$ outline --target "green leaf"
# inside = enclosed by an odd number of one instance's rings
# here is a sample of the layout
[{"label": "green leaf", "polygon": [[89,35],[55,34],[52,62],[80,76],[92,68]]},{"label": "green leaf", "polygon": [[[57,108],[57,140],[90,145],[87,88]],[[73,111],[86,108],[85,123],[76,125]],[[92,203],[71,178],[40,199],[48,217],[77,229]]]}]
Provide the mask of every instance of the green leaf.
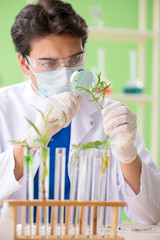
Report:
[{"label": "green leaf", "polygon": [[77,86],[76,88],[78,88],[86,91],[86,92],[90,93],[90,90],[85,88],[81,86]]},{"label": "green leaf", "polygon": [[29,123],[35,130],[40,137],[41,137],[41,133],[40,132],[33,122],[32,123],[29,119],[25,118]]},{"label": "green leaf", "polygon": [[101,78],[101,71],[98,75],[97,73],[98,81],[96,85],[99,85]]},{"label": "green leaf", "polygon": [[31,146],[30,148],[25,140],[21,141],[11,140],[9,142],[15,145],[19,145],[19,144],[23,146],[23,147],[27,147],[29,151],[31,148]]},{"label": "green leaf", "polygon": [[41,115],[44,121],[45,121],[45,116],[41,110],[34,106],[33,106]]},{"label": "green leaf", "polygon": [[66,120],[62,119],[62,120],[58,120],[54,121],[50,128],[47,129],[46,134],[48,134],[51,129],[56,125],[58,125]]},{"label": "green leaf", "polygon": [[65,119],[60,119],[62,120],[57,120],[53,122],[53,126],[58,125],[63,122],[65,122]]},{"label": "green leaf", "polygon": [[48,119],[53,109],[53,105],[48,112],[47,117],[46,115],[46,120],[48,123]]},{"label": "green leaf", "polygon": [[79,149],[81,145],[81,143],[77,144],[76,146],[76,144],[72,144],[72,147],[76,149]]},{"label": "green leaf", "polygon": [[76,88],[80,88],[84,90],[92,96],[92,99],[89,101],[93,101],[97,102],[98,106],[100,109],[101,110],[104,108],[99,104],[99,100],[102,96],[102,104],[105,97],[105,92],[106,90],[111,84],[108,85],[105,81],[101,81],[101,71],[98,75],[97,73],[97,77],[98,79],[95,87],[94,85],[91,89],[91,90],[85,88],[81,86],[76,87]]},{"label": "green leaf", "polygon": [[47,131],[47,125],[49,117],[53,109],[53,105],[48,112],[48,113],[45,120],[45,128]]},{"label": "green leaf", "polygon": [[93,142],[89,142],[83,145],[82,145],[81,149],[84,150],[91,148],[98,148],[102,147],[103,143],[104,142],[99,141],[95,141]]}]

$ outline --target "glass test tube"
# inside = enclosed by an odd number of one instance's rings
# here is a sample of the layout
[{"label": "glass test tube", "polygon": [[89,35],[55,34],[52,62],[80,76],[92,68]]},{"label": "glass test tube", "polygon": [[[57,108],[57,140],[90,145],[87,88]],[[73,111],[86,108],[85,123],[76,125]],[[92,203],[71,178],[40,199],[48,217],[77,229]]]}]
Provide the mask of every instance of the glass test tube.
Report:
[{"label": "glass test tube", "polygon": [[[40,158],[39,175],[39,199],[44,201],[49,199],[49,175],[50,157],[50,149],[48,148],[40,148]],[[49,218],[48,213],[49,215],[49,211],[48,207],[46,207],[42,206],[40,209],[40,219],[41,230],[40,228],[41,237],[47,237],[48,235],[48,222]]]},{"label": "glass test tube", "polygon": [[[65,175],[66,157],[66,149],[64,148],[56,148],[56,153],[55,151],[56,156],[55,161],[55,178],[54,195],[54,199],[57,200],[64,200],[65,182]],[[64,207],[57,207],[55,213],[55,217],[54,221],[55,225],[55,234],[56,236],[59,235],[62,237],[64,234]]]},{"label": "glass test tube", "polygon": [[[34,155],[33,154],[33,150],[27,147],[23,147],[24,162],[23,175],[24,176],[23,199],[28,200],[33,200],[33,159]],[[22,207],[22,233],[23,235],[25,230],[25,235],[32,237],[32,233],[33,217],[33,207]]]},{"label": "glass test tube", "polygon": [[[87,164],[86,165],[85,190],[85,200],[88,201],[94,201],[95,199],[95,185],[96,177],[96,163],[98,150],[96,149],[88,149],[90,150],[86,150],[86,160]],[[84,221],[83,228],[84,236],[91,237],[93,233],[93,228],[94,208],[92,207],[85,207],[84,210],[84,214],[83,223]]]},{"label": "glass test tube", "polygon": [[[101,201],[108,201],[109,191],[109,187],[110,169],[110,150],[108,149],[102,149],[101,152],[101,161],[99,177],[99,183],[98,200]],[[98,207],[97,232],[98,235],[101,236],[105,236],[107,227],[107,207]]]}]

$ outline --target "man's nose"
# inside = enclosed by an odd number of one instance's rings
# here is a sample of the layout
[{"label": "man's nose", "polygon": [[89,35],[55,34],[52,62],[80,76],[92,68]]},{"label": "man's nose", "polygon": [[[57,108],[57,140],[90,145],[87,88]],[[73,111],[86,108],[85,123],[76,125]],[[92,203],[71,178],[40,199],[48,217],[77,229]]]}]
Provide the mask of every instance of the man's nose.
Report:
[{"label": "man's nose", "polygon": [[61,60],[61,67],[67,67],[67,65],[66,60]]},{"label": "man's nose", "polygon": [[60,66],[62,67],[67,67],[66,63],[65,63]]}]

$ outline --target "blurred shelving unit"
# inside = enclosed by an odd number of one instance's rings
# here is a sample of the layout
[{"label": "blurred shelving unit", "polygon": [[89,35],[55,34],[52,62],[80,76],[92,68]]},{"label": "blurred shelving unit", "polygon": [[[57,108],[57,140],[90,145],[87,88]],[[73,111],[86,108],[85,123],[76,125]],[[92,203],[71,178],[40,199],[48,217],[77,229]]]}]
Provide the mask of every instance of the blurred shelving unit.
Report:
[{"label": "blurred shelving unit", "polygon": [[144,110],[145,102],[149,102],[152,104],[151,129],[151,150],[154,161],[158,163],[158,144],[159,122],[159,108],[159,80],[160,74],[159,70],[160,62],[160,53],[159,49],[160,43],[160,0],[153,0],[153,8],[152,31],[148,31],[146,28],[147,8],[147,0],[139,0],[139,16],[138,23],[139,25],[137,30],[131,29],[102,28],[90,27],[89,32],[89,39],[96,40],[117,41],[129,42],[136,43],[138,47],[139,62],[139,66],[138,78],[143,82],[145,87],[145,80],[146,66],[145,62],[146,56],[146,40],[151,39],[153,43],[152,56],[152,79],[151,77],[152,85],[152,95],[140,94],[114,94],[110,95],[111,99],[122,101],[133,102],[137,103],[138,127],[140,132],[143,137],[144,133]]},{"label": "blurred shelving unit", "polygon": [[108,40],[123,41],[136,43],[140,43],[140,42],[145,40],[148,38],[153,38],[153,39],[158,36],[158,32],[150,31],[144,31],[127,29],[123,29],[107,28],[102,28],[98,29],[94,27],[90,27],[89,37],[95,40],[101,40],[99,39]]},{"label": "blurred shelving unit", "polygon": [[113,94],[109,95],[110,97],[111,98],[118,101],[128,101],[132,102],[133,101],[138,103],[141,102],[154,102],[155,100],[154,96],[145,94]]}]

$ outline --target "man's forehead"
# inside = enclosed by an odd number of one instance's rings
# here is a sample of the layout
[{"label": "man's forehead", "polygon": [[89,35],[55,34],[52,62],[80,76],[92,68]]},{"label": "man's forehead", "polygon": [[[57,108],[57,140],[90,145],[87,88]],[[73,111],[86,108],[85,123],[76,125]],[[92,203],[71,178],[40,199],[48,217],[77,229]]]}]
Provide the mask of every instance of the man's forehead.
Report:
[{"label": "man's forehead", "polygon": [[77,38],[71,35],[67,34],[59,35],[52,34],[39,38],[34,39],[31,43],[31,48],[30,55],[31,57],[40,58],[66,58],[83,51],[82,43],[82,39]]}]

